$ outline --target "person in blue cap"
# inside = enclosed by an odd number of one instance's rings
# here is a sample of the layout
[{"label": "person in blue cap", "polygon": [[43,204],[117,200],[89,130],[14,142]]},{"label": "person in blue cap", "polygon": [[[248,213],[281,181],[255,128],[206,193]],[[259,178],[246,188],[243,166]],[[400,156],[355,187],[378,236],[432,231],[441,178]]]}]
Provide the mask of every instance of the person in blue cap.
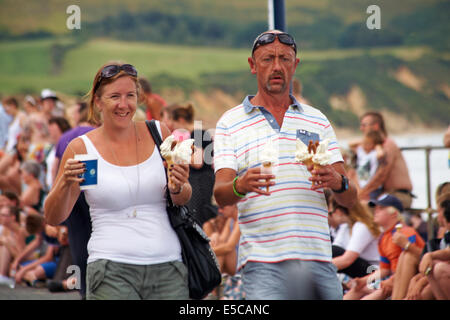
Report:
[{"label": "person in blue cap", "polygon": [[[369,206],[374,208],[374,222],[378,224],[383,231],[379,241],[378,248],[380,255],[380,262],[378,270],[361,278],[355,278],[352,284],[352,288],[344,297],[345,300],[361,299],[370,300],[382,300],[392,296],[393,298],[397,297],[399,287],[395,285],[402,277],[408,277],[412,278],[416,272],[417,265],[412,269],[409,262],[417,256],[419,259],[425,243],[415,229],[403,224],[401,214],[404,208],[399,199],[392,195],[388,194],[383,194],[377,199],[369,201]],[[394,276],[395,274],[399,275],[396,280]],[[374,270],[368,270],[369,273]]]}]

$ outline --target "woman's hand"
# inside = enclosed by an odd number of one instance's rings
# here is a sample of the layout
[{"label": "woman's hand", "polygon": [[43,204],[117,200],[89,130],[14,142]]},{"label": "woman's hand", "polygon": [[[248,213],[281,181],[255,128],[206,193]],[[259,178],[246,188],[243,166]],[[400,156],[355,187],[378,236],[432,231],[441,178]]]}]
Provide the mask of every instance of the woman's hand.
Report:
[{"label": "woman's hand", "polygon": [[84,178],[80,178],[79,175],[83,174],[86,170],[85,165],[84,163],[77,160],[71,158],[67,160],[64,166],[63,178],[66,183],[71,183],[76,182],[80,183],[84,181]]},{"label": "woman's hand", "polygon": [[419,265],[419,272],[426,276],[432,271],[433,263],[431,252],[428,252],[423,256]]},{"label": "woman's hand", "polygon": [[188,183],[189,173],[189,164],[172,164],[168,169],[168,174],[171,181],[171,182],[168,187],[170,192],[175,194],[179,193],[182,187],[185,183]]}]

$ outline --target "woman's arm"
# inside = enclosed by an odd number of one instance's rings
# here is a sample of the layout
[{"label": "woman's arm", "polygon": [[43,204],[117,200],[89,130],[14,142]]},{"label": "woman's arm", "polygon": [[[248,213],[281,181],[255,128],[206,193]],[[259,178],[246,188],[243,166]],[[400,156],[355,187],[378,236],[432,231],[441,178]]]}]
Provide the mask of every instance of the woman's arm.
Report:
[{"label": "woman's arm", "polygon": [[84,144],[80,138],[78,138],[71,141],[65,151],[61,161],[56,180],[44,204],[44,213],[47,223],[53,225],[58,225],[67,219],[81,191],[80,190],[79,184],[83,180],[77,177],[85,171],[84,164],[79,161],[74,159],[75,153],[82,154],[86,152]]},{"label": "woman's arm", "polygon": [[211,248],[214,250],[215,254],[219,256],[221,255],[225,255],[234,250],[239,241],[240,237],[240,233],[239,224],[235,222],[230,236],[226,242],[218,245],[218,246]]},{"label": "woman's arm", "polygon": [[[171,188],[169,186],[169,190],[172,201],[176,205],[183,205],[187,203],[190,199],[192,194],[192,189],[190,184],[188,180],[189,174],[189,164],[175,164],[168,168],[167,169],[168,173],[171,177],[171,185],[175,185]],[[160,122],[161,131],[163,140],[171,134],[167,126]]]},{"label": "woman's arm", "polygon": [[342,270],[348,267],[353,264],[354,261],[359,257],[359,253],[353,251],[347,250],[346,250],[343,255],[336,257],[332,259],[332,263],[336,266],[338,270]]},{"label": "woman's arm", "polygon": [[21,194],[20,199],[20,203],[24,206],[32,206],[38,203],[39,202],[40,188],[38,185],[29,185],[27,189]]}]

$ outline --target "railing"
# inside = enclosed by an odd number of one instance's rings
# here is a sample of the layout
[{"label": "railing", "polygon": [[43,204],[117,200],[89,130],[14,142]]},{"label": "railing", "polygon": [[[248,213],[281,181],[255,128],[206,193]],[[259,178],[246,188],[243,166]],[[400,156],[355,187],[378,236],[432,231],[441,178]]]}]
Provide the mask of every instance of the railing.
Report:
[{"label": "railing", "polygon": [[434,221],[432,217],[436,210],[432,208],[431,193],[431,179],[430,172],[431,174],[430,159],[430,155],[432,150],[442,150],[447,148],[443,146],[417,146],[415,147],[403,147],[399,148],[403,151],[420,150],[425,150],[425,155],[426,177],[426,184],[427,204],[427,208],[413,208],[407,209],[412,213],[419,213],[426,212],[428,215],[427,225],[428,239],[432,239],[434,235]]}]

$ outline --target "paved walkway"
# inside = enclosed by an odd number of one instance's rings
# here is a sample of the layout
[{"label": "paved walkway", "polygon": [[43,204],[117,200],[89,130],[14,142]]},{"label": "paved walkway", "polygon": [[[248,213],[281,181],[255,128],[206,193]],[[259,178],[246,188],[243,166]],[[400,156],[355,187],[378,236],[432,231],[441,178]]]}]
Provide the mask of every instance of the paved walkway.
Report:
[{"label": "paved walkway", "polygon": [[4,285],[0,285],[0,300],[80,300],[80,296],[78,291],[67,292],[57,293],[53,293],[49,292],[47,288],[33,288],[25,286],[19,285],[12,289],[8,286]]}]

